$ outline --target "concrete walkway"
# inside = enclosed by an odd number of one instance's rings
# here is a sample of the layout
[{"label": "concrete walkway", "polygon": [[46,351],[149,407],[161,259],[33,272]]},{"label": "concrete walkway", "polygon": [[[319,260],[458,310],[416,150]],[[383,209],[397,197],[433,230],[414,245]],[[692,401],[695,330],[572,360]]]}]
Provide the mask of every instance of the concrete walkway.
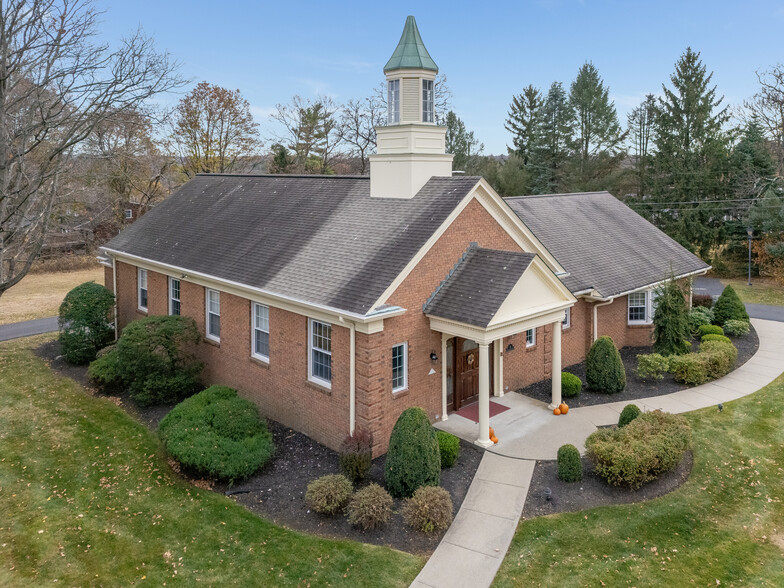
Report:
[{"label": "concrete walkway", "polygon": [[[490,586],[504,558],[515,532],[525,501],[537,459],[555,459],[558,447],[565,443],[573,443],[584,453],[584,441],[597,427],[616,424],[621,411],[629,400],[572,409],[566,416],[554,416],[545,404],[514,393],[492,400],[511,408],[490,419],[500,441],[496,446],[486,451],[464,501],[451,527],[412,585],[416,587],[466,587],[477,588]],[[632,401],[645,411],[660,409],[676,414],[712,406],[748,395],[767,385],[784,372],[784,322],[751,319],[760,339],[760,348],[750,360],[727,376],[706,384],[666,395]],[[435,424],[439,428],[471,441],[477,438],[478,424],[452,414],[447,421]]]},{"label": "concrete walkway", "polygon": [[48,317],[46,318],[13,323],[5,325],[0,325],[0,341],[5,341],[18,338],[41,334],[56,331],[58,330],[58,317]]}]

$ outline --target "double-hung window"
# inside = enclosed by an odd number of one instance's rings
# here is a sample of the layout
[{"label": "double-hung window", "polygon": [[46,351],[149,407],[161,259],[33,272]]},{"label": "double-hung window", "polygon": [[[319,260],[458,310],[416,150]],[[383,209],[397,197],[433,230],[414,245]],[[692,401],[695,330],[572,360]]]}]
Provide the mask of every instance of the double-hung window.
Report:
[{"label": "double-hung window", "polygon": [[407,389],[407,343],[402,343],[392,347],[392,392],[398,392]]},{"label": "double-hung window", "polygon": [[220,292],[216,290],[206,289],[206,337],[214,341],[220,342]]},{"label": "double-hung window", "polygon": [[147,270],[142,268],[138,268],[138,307],[140,310],[147,311],[148,303],[148,281]]},{"label": "double-hung window", "polygon": [[265,362],[269,362],[269,355],[270,351],[269,342],[269,307],[258,303],[253,303],[252,322],[252,356]]},{"label": "double-hung window", "polygon": [[570,328],[571,324],[571,307],[570,307],[565,310],[565,316],[563,321],[562,322],[562,330],[564,330]]},{"label": "double-hung window", "polygon": [[388,90],[387,99],[388,113],[387,120],[388,124],[399,123],[400,121],[400,79],[388,80]]},{"label": "double-hung window", "polygon": [[422,121],[428,123],[434,123],[434,80],[422,80]]},{"label": "double-hung window", "polygon": [[169,277],[169,315],[180,315],[181,306],[180,299],[180,280],[175,278]]},{"label": "double-hung window", "polygon": [[536,329],[529,329],[525,331],[525,337],[526,347],[533,347],[536,343]]},{"label": "double-hung window", "polygon": [[649,301],[648,292],[645,291],[641,292],[635,292],[628,295],[628,324],[646,324],[650,323],[650,316],[648,306]]},{"label": "double-hung window", "polygon": [[332,366],[331,335],[331,325],[317,320],[309,319],[309,376],[311,380],[325,387],[331,387]]}]

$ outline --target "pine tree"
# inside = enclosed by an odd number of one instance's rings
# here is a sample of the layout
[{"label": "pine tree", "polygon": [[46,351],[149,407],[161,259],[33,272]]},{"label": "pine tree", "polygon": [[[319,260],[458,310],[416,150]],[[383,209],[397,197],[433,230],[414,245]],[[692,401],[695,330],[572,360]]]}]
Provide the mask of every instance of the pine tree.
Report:
[{"label": "pine tree", "polygon": [[523,165],[527,165],[541,125],[544,101],[540,91],[532,85],[528,85],[521,94],[514,96],[505,124],[505,129],[512,133],[514,149],[508,149],[522,161]]},{"label": "pine tree", "polygon": [[466,171],[473,159],[483,151],[483,145],[476,140],[472,131],[467,131],[465,124],[451,109],[447,114],[445,120],[446,131],[445,140],[446,153],[454,154],[452,169]]},{"label": "pine tree", "polygon": [[583,191],[597,188],[596,182],[603,184],[607,178],[620,164],[621,145],[624,138],[618,119],[614,104],[609,98],[609,88],[605,86],[597,69],[591,62],[587,62],[580,69],[570,88],[569,105],[573,112],[574,120],[574,143],[575,157],[570,189]]},{"label": "pine tree", "polygon": [[688,341],[690,333],[687,312],[687,308],[683,292],[675,279],[671,279],[656,290],[656,307],[653,318],[654,330],[653,335],[654,339],[653,346],[655,352],[665,356],[682,354],[690,351],[691,347]]},{"label": "pine tree", "polygon": [[532,178],[532,192],[541,194],[556,193],[564,189],[565,169],[569,157],[573,130],[573,116],[568,104],[566,93],[561,82],[553,82],[548,92],[547,97],[542,108],[542,122],[532,147],[529,162]]},{"label": "pine tree", "polygon": [[645,199],[649,184],[648,173],[652,158],[653,134],[655,127],[655,119],[657,111],[656,99],[652,94],[648,94],[643,102],[629,113],[627,117],[629,146],[634,168],[636,195],[639,200]]}]

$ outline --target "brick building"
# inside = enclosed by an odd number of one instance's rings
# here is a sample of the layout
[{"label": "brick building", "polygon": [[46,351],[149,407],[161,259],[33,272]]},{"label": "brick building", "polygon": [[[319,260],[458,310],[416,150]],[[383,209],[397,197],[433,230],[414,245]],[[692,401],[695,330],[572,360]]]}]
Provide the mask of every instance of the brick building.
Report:
[{"label": "brick building", "polygon": [[117,329],[147,314],[181,314],[195,318],[203,334],[204,382],[229,385],[257,403],[261,413],[334,448],[358,426],[374,433],[374,454],[385,453],[392,426],[405,407],[422,406],[434,422],[473,402],[478,402],[478,444],[488,445],[489,398],[552,377],[552,404],[560,403],[560,367],[581,362],[595,337],[610,334],[619,347],[649,343],[654,287],[672,275],[682,278],[706,272],[709,267],[606,192],[501,199],[481,177],[452,176],[451,155],[445,154],[445,129],[434,124],[433,85],[437,68],[424,46],[411,16],[398,46],[385,68],[388,88],[388,126],[378,127],[378,154],[371,156],[370,177],[242,175],[199,175],[103,247],[107,286],[117,294]]}]

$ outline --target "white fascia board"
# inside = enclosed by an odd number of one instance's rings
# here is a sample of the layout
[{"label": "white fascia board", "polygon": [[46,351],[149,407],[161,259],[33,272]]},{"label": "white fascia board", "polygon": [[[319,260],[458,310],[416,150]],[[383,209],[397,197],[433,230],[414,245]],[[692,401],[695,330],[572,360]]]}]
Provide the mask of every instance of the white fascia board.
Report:
[{"label": "white fascia board", "polygon": [[[622,292],[611,297],[609,299],[617,298],[628,295],[628,294],[641,291],[649,290],[668,282],[671,278],[666,278],[649,284]],[[688,277],[692,277],[706,274],[712,267],[710,266],[707,268],[674,276],[675,281]]]},{"label": "white fascia board", "polygon": [[311,303],[291,297],[282,295],[181,267],[163,263],[108,248],[102,246],[101,250],[122,261],[129,262],[133,265],[161,273],[206,287],[215,289],[260,303],[286,310],[330,323],[338,322],[343,317],[356,323],[358,331],[369,334],[383,331],[383,319],[401,315],[407,310],[400,307],[392,307],[363,315],[328,306]]},{"label": "white fascia board", "polygon": [[564,317],[564,309],[570,305],[566,304],[559,308],[547,310],[507,324],[485,329],[481,327],[428,315],[432,331],[439,332],[472,340],[482,344],[489,344],[496,340],[555,322],[562,322]]}]

